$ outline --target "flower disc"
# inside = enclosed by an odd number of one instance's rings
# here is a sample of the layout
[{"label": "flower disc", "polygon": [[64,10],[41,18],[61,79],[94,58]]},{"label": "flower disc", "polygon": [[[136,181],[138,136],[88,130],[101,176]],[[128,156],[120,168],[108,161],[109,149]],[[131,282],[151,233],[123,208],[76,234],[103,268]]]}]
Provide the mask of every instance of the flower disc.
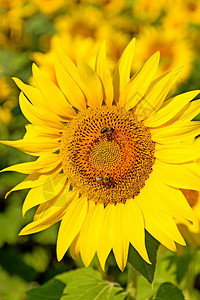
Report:
[{"label": "flower disc", "polygon": [[72,185],[79,189],[79,192],[95,202],[96,203],[105,203],[103,204],[124,202],[128,199],[137,195],[144,186],[145,182],[152,170],[152,166],[154,162],[154,152],[155,144],[151,139],[150,130],[144,126],[142,121],[137,121],[136,117],[132,111],[125,111],[124,109],[115,107],[110,108],[104,106],[101,108],[91,108],[81,113],[69,123],[62,137],[61,150],[63,169],[72,182]]}]

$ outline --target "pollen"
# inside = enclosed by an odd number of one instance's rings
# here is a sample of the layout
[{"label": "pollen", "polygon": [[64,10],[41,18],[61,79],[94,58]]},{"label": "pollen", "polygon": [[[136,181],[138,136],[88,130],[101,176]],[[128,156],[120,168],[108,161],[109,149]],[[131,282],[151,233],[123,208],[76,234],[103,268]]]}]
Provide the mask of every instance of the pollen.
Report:
[{"label": "pollen", "polygon": [[87,196],[88,200],[106,205],[109,203],[125,203],[127,199],[132,198],[139,194],[150,174],[155,160],[154,156],[155,144],[151,139],[151,134],[149,129],[145,127],[142,121],[138,121],[133,111],[127,111],[123,108],[102,106],[101,108],[90,108],[78,114],[66,127],[66,129],[62,136],[60,153],[61,151],[63,171],[68,177],[74,188],[78,189],[81,194]]}]

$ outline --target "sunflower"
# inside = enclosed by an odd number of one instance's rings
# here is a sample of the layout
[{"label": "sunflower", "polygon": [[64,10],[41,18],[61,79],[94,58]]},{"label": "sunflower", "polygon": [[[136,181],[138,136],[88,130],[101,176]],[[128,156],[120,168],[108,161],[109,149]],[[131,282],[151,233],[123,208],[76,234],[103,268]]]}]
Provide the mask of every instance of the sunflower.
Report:
[{"label": "sunflower", "polygon": [[[72,37],[79,36],[86,38],[91,37],[96,40],[101,40],[107,38],[107,32],[109,33],[110,24],[106,23],[104,17],[103,12],[95,7],[96,6],[81,6],[81,9],[76,9],[72,7],[69,10],[67,14],[61,15],[56,18],[54,23],[57,31],[61,34],[69,33]],[[87,17],[90,16],[90,18]]]},{"label": "sunflower", "polygon": [[162,1],[156,1],[154,0],[150,2],[147,0],[137,0],[133,2],[133,13],[134,17],[140,16],[138,17],[142,20],[146,20],[152,22],[157,20],[161,14],[164,9],[166,5],[165,1],[161,0]]},{"label": "sunflower", "polygon": [[81,60],[77,60],[77,66],[59,48],[55,60],[55,69],[59,88],[44,76],[37,66],[33,64],[33,74],[37,87],[32,87],[15,78],[15,82],[22,91],[19,98],[21,110],[31,124],[26,126],[26,133],[23,139],[16,141],[2,141],[3,144],[17,148],[24,152],[38,157],[36,161],[10,166],[2,171],[15,171],[28,174],[24,181],[15,186],[10,192],[26,188],[30,188],[23,205],[23,215],[31,208],[38,205],[33,221],[21,230],[20,236],[41,231],[60,221],[57,243],[57,255],[59,262],[69,248],[73,258],[77,259],[81,255],[84,264],[88,267],[96,251],[103,270],[109,253],[112,249],[120,270],[125,269],[130,242],[145,261],[150,263],[145,245],[145,229],[166,247],[174,251],[176,250],[175,242],[185,246],[184,240],[177,228],[175,221],[185,219],[192,223],[194,219],[193,211],[179,188],[200,190],[200,168],[196,162],[199,157],[199,152],[192,141],[200,131],[199,121],[190,121],[200,107],[200,100],[190,102],[200,91],[191,91],[165,100],[181,69],[175,69],[158,78],[155,77],[159,61],[159,52],[154,53],[131,79],[130,73],[135,45],[134,38],[125,49],[112,74],[107,64],[106,58],[105,43],[102,44],[96,58],[96,65],[94,70]]},{"label": "sunflower", "polygon": [[[6,76],[1,76],[0,79],[0,84],[1,88],[0,93],[0,124],[6,124],[6,125],[10,124],[13,119],[12,109],[17,105],[17,98],[14,91],[11,86],[9,80]],[[1,65],[0,67],[1,69]]]},{"label": "sunflower", "polygon": [[185,16],[183,12],[180,8],[181,7],[177,6],[169,5],[166,10],[166,13],[162,20],[162,25],[164,29],[164,32],[167,32],[167,35],[170,36],[170,35],[173,37],[181,36],[182,38],[185,37],[190,36],[191,32],[191,29],[188,29],[188,20]]},{"label": "sunflower", "polygon": [[[0,79],[0,83],[1,87],[0,92],[0,102],[2,102],[6,101],[9,96],[10,92],[11,94],[11,89],[8,82],[7,77],[3,76],[1,76]],[[0,74],[2,70],[1,65],[0,64]]]},{"label": "sunflower", "polygon": [[14,10],[4,11],[6,12],[1,12],[0,17],[0,47],[4,49],[15,49],[20,47],[24,45],[25,41],[24,32],[24,24],[22,19],[20,18],[19,11],[12,9]]},{"label": "sunflower", "polygon": [[52,14],[56,12],[64,6],[65,2],[64,0],[32,0],[28,3],[33,5],[40,11],[44,14],[48,14],[46,15]]},{"label": "sunflower", "polygon": [[[107,41],[107,47],[108,61],[112,67],[118,61],[125,47],[130,40],[129,33],[124,33],[120,25],[122,18],[114,16],[107,22],[102,10],[101,10],[94,6],[83,5],[78,8],[74,10],[72,6],[68,14],[62,15],[55,19],[55,26],[58,34],[61,38],[62,42],[60,43],[67,54],[76,64],[76,56],[81,56],[90,65],[95,65],[94,52],[96,54],[96,46],[100,47],[99,44],[105,40]],[[92,16],[88,20],[88,15]],[[131,23],[129,25],[133,27]]]},{"label": "sunflower", "polygon": [[199,18],[200,10],[200,5],[199,1],[195,0],[188,0],[184,1],[182,0],[180,5],[183,12],[184,12],[185,16],[187,19],[189,23],[195,24],[199,24],[200,22]]},{"label": "sunflower", "polygon": [[2,124],[2,123],[7,125],[11,122],[13,117],[11,112],[8,108],[4,107],[1,107],[0,105],[0,124]]},{"label": "sunflower", "polygon": [[112,15],[117,13],[121,11],[127,7],[127,5],[126,1],[120,0],[116,2],[115,0],[89,0],[89,3],[96,5],[100,8],[105,12],[109,13],[109,11]]}]

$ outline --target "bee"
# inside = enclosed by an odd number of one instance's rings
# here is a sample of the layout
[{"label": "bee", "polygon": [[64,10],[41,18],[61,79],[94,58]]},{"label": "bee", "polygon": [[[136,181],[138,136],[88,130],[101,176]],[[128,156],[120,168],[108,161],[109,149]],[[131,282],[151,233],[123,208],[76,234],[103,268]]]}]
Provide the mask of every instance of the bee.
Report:
[{"label": "bee", "polygon": [[110,183],[111,181],[111,177],[107,175],[104,177],[104,182],[106,183]]},{"label": "bee", "polygon": [[113,133],[115,131],[114,128],[110,127],[103,127],[100,132],[102,134],[106,133],[109,134]]},{"label": "bee", "polygon": [[97,182],[100,183],[104,184],[106,186],[110,186],[114,184],[113,181],[113,179],[108,175],[103,176],[105,177],[101,176],[97,176],[96,179]]},{"label": "bee", "polygon": [[96,181],[100,183],[103,182],[104,178],[100,176],[97,176],[96,179]]}]

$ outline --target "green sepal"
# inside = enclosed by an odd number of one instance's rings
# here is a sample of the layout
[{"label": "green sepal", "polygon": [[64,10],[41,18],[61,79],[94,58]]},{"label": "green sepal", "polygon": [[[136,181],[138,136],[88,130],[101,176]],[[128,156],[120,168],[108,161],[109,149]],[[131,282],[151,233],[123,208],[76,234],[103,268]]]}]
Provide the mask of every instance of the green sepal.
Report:
[{"label": "green sepal", "polygon": [[160,243],[146,231],[145,234],[145,241],[146,247],[149,257],[150,260],[152,264],[148,264],[139,254],[132,246],[130,246],[128,260],[129,263],[142,275],[152,284],[154,276],[156,264],[157,251]]}]

